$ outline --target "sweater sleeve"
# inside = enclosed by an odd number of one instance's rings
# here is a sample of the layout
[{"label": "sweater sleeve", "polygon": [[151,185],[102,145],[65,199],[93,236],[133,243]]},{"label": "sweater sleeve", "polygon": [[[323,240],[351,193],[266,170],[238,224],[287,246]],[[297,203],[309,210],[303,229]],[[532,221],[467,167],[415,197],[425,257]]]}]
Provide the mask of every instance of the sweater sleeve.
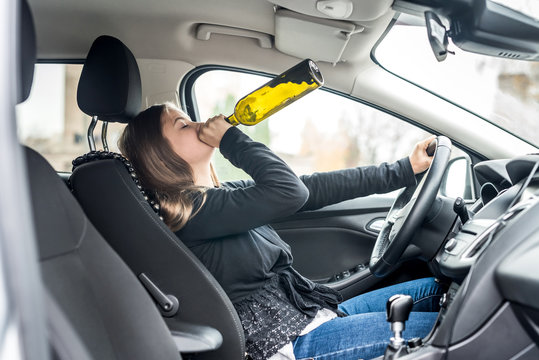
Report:
[{"label": "sweater sleeve", "polygon": [[377,193],[386,193],[406,186],[410,186],[416,183],[415,177],[410,162],[408,158],[404,158],[392,164],[383,163],[378,166],[369,166],[301,176],[300,178],[309,190],[309,198],[300,211],[313,210],[329,205],[353,198],[370,195]]},{"label": "sweater sleeve", "polygon": [[226,186],[208,189],[206,193],[206,199],[199,211],[186,225],[180,232],[182,239],[196,239],[201,240],[243,232],[269,223],[276,218],[293,214],[299,210],[308,198],[308,190],[302,182],[282,160],[263,144],[254,141],[238,129],[233,127],[227,130],[220,143],[220,151],[233,165],[240,168],[252,177],[253,181],[235,182],[233,186]]}]

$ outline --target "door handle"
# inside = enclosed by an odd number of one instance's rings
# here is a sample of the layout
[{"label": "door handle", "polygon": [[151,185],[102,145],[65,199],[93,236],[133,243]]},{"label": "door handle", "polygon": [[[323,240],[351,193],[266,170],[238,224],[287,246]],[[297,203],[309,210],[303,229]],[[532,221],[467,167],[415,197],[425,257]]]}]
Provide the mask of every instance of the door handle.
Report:
[{"label": "door handle", "polygon": [[384,224],[385,220],[384,218],[376,218],[378,219],[374,219],[366,225],[366,229],[370,231],[378,233],[381,231]]}]

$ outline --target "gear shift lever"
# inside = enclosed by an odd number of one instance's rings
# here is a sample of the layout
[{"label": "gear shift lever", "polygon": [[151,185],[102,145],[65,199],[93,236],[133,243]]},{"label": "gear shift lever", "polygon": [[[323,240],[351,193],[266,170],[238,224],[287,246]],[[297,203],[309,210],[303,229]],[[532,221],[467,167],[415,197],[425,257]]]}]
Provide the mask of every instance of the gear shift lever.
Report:
[{"label": "gear shift lever", "polygon": [[388,300],[386,305],[387,321],[391,323],[391,330],[394,335],[390,340],[390,344],[388,346],[384,355],[384,359],[394,359],[402,355],[406,354],[406,347],[403,346],[404,340],[402,337],[402,333],[405,328],[405,322],[408,320],[413,304],[412,296],[399,294],[393,296]]}]

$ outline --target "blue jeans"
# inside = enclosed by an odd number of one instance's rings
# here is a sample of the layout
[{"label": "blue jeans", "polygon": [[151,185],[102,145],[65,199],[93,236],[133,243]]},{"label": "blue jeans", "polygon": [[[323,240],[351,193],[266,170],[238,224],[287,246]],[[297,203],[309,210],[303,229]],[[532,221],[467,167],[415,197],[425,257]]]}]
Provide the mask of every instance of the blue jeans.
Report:
[{"label": "blue jeans", "polygon": [[425,337],[433,327],[439,308],[439,300],[442,294],[442,288],[431,278],[426,278],[395,285],[363,294],[348,300],[339,305],[339,309],[350,316],[334,319],[323,324],[309,333],[294,340],[294,352],[297,359],[314,359],[318,360],[341,359],[370,359],[382,355],[392,335],[389,324],[386,320],[385,306],[389,297],[396,294],[406,294],[412,296],[414,305],[402,337],[409,339],[415,337]]}]

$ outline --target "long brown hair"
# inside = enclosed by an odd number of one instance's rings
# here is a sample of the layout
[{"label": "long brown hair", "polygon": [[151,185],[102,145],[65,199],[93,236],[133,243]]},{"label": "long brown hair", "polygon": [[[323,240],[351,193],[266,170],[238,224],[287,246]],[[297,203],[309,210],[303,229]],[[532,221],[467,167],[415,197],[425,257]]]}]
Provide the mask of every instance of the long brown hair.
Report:
[{"label": "long brown hair", "polygon": [[152,106],[138,114],[125,128],[118,142],[119,149],[131,162],[144,188],[151,193],[155,200],[159,203],[161,215],[166,225],[173,231],[181,229],[198,211],[206,199],[205,187],[195,185],[193,170],[189,164],[174,152],[169,142],[162,134],[162,115],[170,109],[177,108],[173,103],[166,103]]}]

